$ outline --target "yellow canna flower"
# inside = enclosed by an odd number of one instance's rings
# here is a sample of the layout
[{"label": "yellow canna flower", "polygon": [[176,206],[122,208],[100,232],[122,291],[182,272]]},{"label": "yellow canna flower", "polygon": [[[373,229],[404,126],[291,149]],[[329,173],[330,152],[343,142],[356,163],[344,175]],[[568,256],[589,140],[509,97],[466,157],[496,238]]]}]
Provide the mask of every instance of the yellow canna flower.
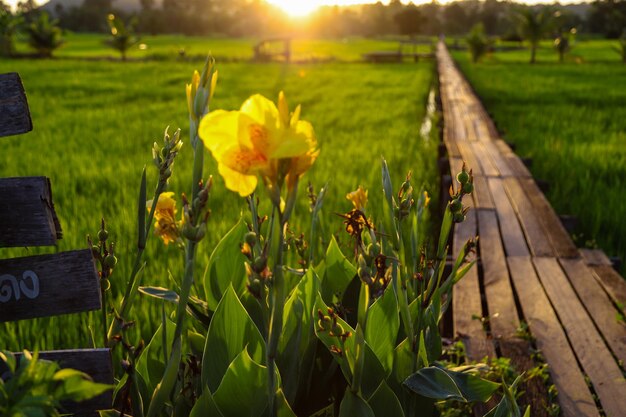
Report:
[{"label": "yellow canna flower", "polygon": [[367,204],[368,200],[368,191],[363,188],[359,184],[359,187],[354,191],[347,194],[346,198],[351,201],[355,209],[362,211],[364,210]]},{"label": "yellow canna flower", "polygon": [[242,196],[248,196],[256,189],[259,175],[268,187],[279,189],[285,179],[292,183],[310,168],[318,154],[317,143],[311,123],[299,119],[300,107],[290,116],[284,93],[280,92],[277,106],[271,101],[260,95],[255,95],[246,100],[238,111],[230,111],[218,110],[210,113],[201,120],[199,134],[206,146],[218,163],[218,170],[224,179],[227,188],[238,193]]},{"label": "yellow canna flower", "polygon": [[[154,216],[156,224],[154,233],[162,239],[167,246],[171,242],[177,242],[180,238],[180,232],[179,225],[176,221],[175,216],[177,212],[176,205],[176,200],[173,198],[174,192],[165,192],[160,195],[155,210]],[[153,200],[149,200],[146,204],[149,211],[152,206]]]},{"label": "yellow canna flower", "polygon": [[430,197],[426,191],[423,192],[424,200],[424,206],[425,208],[428,207],[429,203],[430,203],[431,199]]},{"label": "yellow canna flower", "polygon": [[191,83],[186,85],[186,92],[188,108],[189,115],[194,115],[194,101],[196,94],[200,81],[200,74],[195,69],[192,78]]}]

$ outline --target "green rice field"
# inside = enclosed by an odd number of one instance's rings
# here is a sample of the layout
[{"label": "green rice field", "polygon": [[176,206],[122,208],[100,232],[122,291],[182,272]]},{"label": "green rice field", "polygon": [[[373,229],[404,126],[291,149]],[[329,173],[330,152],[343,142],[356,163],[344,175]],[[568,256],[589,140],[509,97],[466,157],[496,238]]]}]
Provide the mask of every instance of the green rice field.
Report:
[{"label": "green rice field", "polygon": [[542,44],[537,56],[538,64],[528,65],[530,53],[526,50],[493,53],[478,64],[471,64],[467,52],[455,52],[454,57],[494,118],[505,139],[517,145],[517,154],[533,159],[532,172],[536,178],[549,180],[550,188],[547,195],[558,213],[576,215],[579,219],[576,235],[578,246],[598,246],[611,255],[626,259],[626,198],[626,146],[626,65],[622,64],[610,41],[582,41],[574,44],[564,63],[559,63],[557,54],[549,43]]},{"label": "green rice field", "polygon": [[[74,58],[114,55],[101,44],[102,37],[73,35],[54,60],[27,59],[0,60],[0,73],[18,71],[26,88],[34,126],[33,133],[1,139],[0,177],[43,175],[51,178],[56,209],[65,235],[56,248],[1,249],[2,258],[86,248],[86,235],[97,233],[101,216],[107,220],[111,237],[117,244],[119,263],[112,280],[112,298],[118,304],[134,257],[137,194],[142,168],[147,164],[149,189],[155,186],[156,173],[151,160],[151,143],[161,141],[165,127],[182,128],[185,145],[175,165],[169,189],[178,193],[189,192],[192,154],[189,144],[185,86],[195,68],[201,69],[202,61],[169,60],[132,60],[125,63],[109,60],[92,60]],[[275,100],[279,91],[284,90],[291,106],[302,103],[302,118],[311,121],[315,129],[321,153],[314,167],[303,179],[293,229],[306,231],[308,223],[307,181],[311,182],[317,190],[327,182],[330,186],[324,209],[330,228],[338,234],[342,233],[342,218],[332,215],[350,210],[345,194],[360,185],[370,189],[370,203],[373,216],[382,205],[380,194],[380,158],[385,155],[398,185],[408,170],[413,170],[413,183],[432,191],[438,189],[435,168],[437,142],[420,137],[420,126],[425,115],[426,101],[434,77],[433,62],[380,65],[341,62],[297,64],[229,62],[230,58],[249,58],[252,41],[170,38],[154,38],[149,44],[161,51],[175,51],[184,43],[194,55],[212,50],[218,58],[219,80],[212,108],[237,109],[251,94],[260,93]],[[3,349],[50,349],[89,347],[101,343],[100,317],[98,312],[0,325]],[[199,247],[199,260],[202,271],[215,244],[236,222],[245,208],[245,201],[226,189],[211,158],[206,156],[205,176],[214,175],[208,236]],[[165,247],[159,239],[150,239],[144,259],[148,261],[143,280],[144,285],[175,287],[168,277],[169,273],[179,281],[182,270],[182,252],[172,245]],[[381,49],[375,41],[355,40],[346,42],[309,44],[309,50],[353,61],[363,51]],[[130,318],[137,321],[137,336],[150,337],[160,322],[160,302],[145,299],[135,306]],[[141,57],[139,51],[130,55]]]}]

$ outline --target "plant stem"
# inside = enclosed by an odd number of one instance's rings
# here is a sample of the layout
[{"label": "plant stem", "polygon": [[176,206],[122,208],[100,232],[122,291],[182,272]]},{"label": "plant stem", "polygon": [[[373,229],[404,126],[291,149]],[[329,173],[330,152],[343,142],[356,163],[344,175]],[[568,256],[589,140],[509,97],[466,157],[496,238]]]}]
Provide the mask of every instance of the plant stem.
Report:
[{"label": "plant stem", "polygon": [[275,374],[276,372],[276,366],[275,362],[277,353],[279,338],[282,332],[284,307],[284,294],[285,286],[283,272],[284,226],[283,222],[280,222],[278,249],[273,274],[273,283],[270,295],[270,303],[271,313],[268,331],[268,344],[266,353],[268,374],[268,387],[270,416],[276,416],[275,404],[276,382]]}]

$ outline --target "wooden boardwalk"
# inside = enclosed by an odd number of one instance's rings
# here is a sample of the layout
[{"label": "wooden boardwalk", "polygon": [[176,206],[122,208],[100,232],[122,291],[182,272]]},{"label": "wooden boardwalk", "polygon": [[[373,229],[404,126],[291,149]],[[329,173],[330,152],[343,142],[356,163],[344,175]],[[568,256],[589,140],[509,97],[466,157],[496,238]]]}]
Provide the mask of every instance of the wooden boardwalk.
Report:
[{"label": "wooden boardwalk", "polygon": [[[468,238],[479,235],[479,267],[474,269],[455,287],[453,299],[453,322],[455,335],[465,343],[468,357],[473,360],[497,356],[510,357],[520,371],[534,366],[531,351],[538,348],[547,363],[552,380],[558,390],[558,400],[564,417],[600,416],[600,409],[609,417],[626,417],[626,381],[623,370],[626,359],[626,325],[617,319],[617,305],[626,301],[626,283],[611,267],[609,261],[601,251],[579,251],[523,163],[500,137],[494,124],[467,82],[455,66],[445,46],[438,44],[437,55],[444,126],[443,136],[451,173],[458,173],[464,160],[474,173],[475,190],[466,221],[455,228],[452,247],[455,254]],[[542,383],[524,387],[527,393],[525,402],[531,404],[534,416],[548,415],[543,408],[546,394]],[[533,339],[520,338],[517,331],[523,319],[527,324]],[[488,318],[485,325],[476,316]]]}]

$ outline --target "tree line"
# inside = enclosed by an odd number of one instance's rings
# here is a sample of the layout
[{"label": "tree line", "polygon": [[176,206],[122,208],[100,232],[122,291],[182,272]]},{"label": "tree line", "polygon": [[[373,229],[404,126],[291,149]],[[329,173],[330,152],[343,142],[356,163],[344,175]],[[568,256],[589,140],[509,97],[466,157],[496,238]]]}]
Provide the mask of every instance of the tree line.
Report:
[{"label": "tree line", "polygon": [[[279,9],[262,0],[140,0],[140,9],[132,12],[114,7],[122,1],[104,0],[85,0],[79,6],[67,7],[60,1],[44,8],[57,19],[61,28],[78,32],[109,32],[106,16],[112,13],[126,20],[134,18],[138,32],[148,34],[218,35],[239,37],[248,36],[302,35],[320,37],[330,37],[404,35],[465,35],[479,22],[487,35],[514,39],[519,37],[512,17],[522,9],[538,9],[544,6],[528,6],[507,1],[489,0],[465,0],[442,4],[434,2],[418,5],[402,3],[398,0],[393,0],[388,4],[378,3],[349,7],[324,7],[305,19],[296,22]],[[559,14],[560,29],[576,28],[579,33],[591,33],[617,39],[626,27],[626,0],[597,0],[592,3],[572,5],[555,5],[551,7]],[[27,0],[20,3],[16,12],[26,21],[32,21],[41,11],[32,0]],[[9,14],[9,8],[0,0],[0,8]]]}]

